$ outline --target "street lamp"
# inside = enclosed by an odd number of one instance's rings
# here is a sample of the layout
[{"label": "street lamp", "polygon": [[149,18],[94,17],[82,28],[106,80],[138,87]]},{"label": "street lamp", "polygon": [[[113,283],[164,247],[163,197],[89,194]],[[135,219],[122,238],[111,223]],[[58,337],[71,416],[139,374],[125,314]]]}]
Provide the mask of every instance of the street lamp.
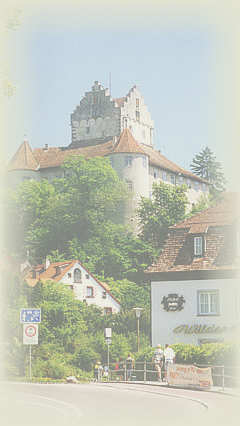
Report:
[{"label": "street lamp", "polygon": [[112,333],[112,329],[110,328],[105,328],[104,333],[107,345],[107,359],[108,373],[109,371],[109,346],[111,343]]},{"label": "street lamp", "polygon": [[143,308],[135,307],[137,308],[133,308],[133,309],[135,312],[137,320],[137,352],[139,352],[140,339],[139,328],[139,321],[141,314],[141,310],[142,312]]}]

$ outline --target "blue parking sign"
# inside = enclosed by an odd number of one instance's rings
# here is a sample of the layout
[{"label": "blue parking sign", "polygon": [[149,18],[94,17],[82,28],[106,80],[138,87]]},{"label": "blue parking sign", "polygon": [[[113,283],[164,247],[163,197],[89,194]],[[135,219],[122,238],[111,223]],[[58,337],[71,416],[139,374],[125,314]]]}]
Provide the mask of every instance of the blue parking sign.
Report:
[{"label": "blue parking sign", "polygon": [[41,309],[31,309],[27,308],[25,309],[21,309],[20,314],[20,322],[23,323],[40,323],[41,321]]}]

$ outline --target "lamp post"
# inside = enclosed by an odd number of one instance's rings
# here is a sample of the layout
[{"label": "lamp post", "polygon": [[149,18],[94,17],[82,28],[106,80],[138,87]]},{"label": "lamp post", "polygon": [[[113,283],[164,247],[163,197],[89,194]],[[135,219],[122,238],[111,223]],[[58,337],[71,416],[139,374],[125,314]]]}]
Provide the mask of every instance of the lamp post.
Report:
[{"label": "lamp post", "polygon": [[104,333],[107,345],[107,359],[108,373],[109,371],[109,345],[111,344],[112,330],[111,328],[105,328],[105,329]]},{"label": "lamp post", "polygon": [[142,308],[135,307],[137,308],[133,308],[133,309],[135,312],[137,320],[137,352],[139,352],[140,341],[139,324],[139,320],[141,315],[141,311],[144,309]]}]

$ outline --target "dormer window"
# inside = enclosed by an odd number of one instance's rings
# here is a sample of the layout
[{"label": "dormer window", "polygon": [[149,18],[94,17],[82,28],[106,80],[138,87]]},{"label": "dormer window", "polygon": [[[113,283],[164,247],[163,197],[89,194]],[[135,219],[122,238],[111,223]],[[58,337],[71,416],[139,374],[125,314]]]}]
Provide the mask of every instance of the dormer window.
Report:
[{"label": "dormer window", "polygon": [[203,254],[203,237],[201,236],[198,236],[194,237],[194,255],[197,256],[202,256]]},{"label": "dormer window", "polygon": [[80,283],[81,281],[81,270],[77,268],[74,270],[74,282],[76,283]]}]

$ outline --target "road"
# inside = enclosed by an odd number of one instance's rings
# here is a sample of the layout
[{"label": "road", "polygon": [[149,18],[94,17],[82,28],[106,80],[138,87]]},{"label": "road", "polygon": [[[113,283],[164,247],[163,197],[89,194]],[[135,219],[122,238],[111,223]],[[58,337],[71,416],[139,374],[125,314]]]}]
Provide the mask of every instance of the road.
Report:
[{"label": "road", "polygon": [[0,387],[0,426],[75,426],[79,425],[90,426],[153,426],[157,425],[172,426],[203,426],[211,425],[226,426],[238,426],[240,422],[239,410],[240,406],[240,398],[209,392],[177,389],[143,385],[103,383],[75,384],[51,384],[47,385],[36,384],[3,383]]}]

